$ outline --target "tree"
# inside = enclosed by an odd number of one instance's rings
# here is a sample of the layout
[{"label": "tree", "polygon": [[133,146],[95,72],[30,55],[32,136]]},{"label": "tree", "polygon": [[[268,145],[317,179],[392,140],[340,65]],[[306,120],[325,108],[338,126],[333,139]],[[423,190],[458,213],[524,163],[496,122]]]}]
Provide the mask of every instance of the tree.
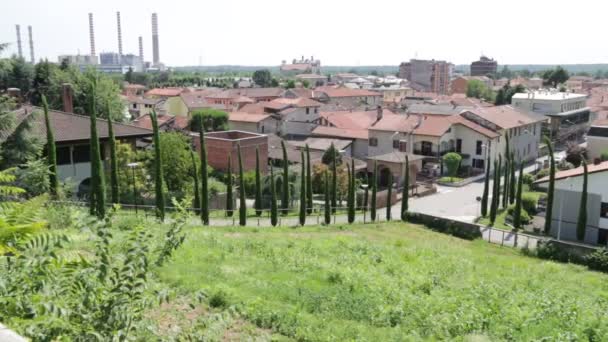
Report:
[{"label": "tree", "polygon": [[281,144],[283,156],[283,171],[282,194],[281,204],[282,214],[285,215],[288,213],[289,209],[289,167],[289,163],[287,155],[287,152],[284,140],[281,140]]},{"label": "tree", "polygon": [[[516,192],[516,166],[514,162],[510,163],[510,167],[509,194],[509,204],[513,204],[515,200]],[[514,152],[512,150],[511,153],[510,159],[513,161],[515,160]]]},{"label": "tree", "polygon": [[278,216],[277,199],[275,186],[274,173],[273,169],[271,166],[270,173],[270,181],[271,203],[271,210],[270,214],[271,220],[271,224],[272,226],[276,226],[278,222]]},{"label": "tree", "polygon": [[489,190],[490,166],[490,159],[489,154],[488,152],[488,156],[486,159],[486,167],[484,183],[484,188],[481,201],[481,214],[484,218],[487,215],[488,211],[488,204]]},{"label": "tree", "polygon": [[456,176],[457,176],[458,171],[462,158],[458,153],[453,152],[449,152],[443,156],[443,161],[446,166],[448,170],[448,176],[452,178]]},{"label": "tree", "polygon": [[499,182],[500,178],[499,175],[499,171],[498,171],[500,167],[497,161],[495,159],[494,164],[493,187],[491,204],[490,205],[490,225],[491,227],[494,223],[496,218],[497,212],[497,200],[496,200],[499,195],[498,196]]},{"label": "tree", "polygon": [[494,104],[498,106],[498,105],[502,105],[506,103],[505,96],[506,96],[504,88],[500,88],[497,92],[495,96]]},{"label": "tree", "polygon": [[260,217],[262,214],[262,195],[261,180],[260,165],[259,154],[259,150],[256,146],[256,157],[255,180],[255,202],[254,204],[255,208],[256,216]]},{"label": "tree", "polygon": [[302,83],[302,87],[305,88],[309,88],[310,86],[310,82],[307,80],[303,80]]},{"label": "tree", "polygon": [[[336,213],[337,205],[337,191],[338,185],[337,187],[338,182],[337,161],[337,157],[332,158],[332,165],[331,163],[332,171],[332,177],[331,196],[331,200],[332,212]],[[335,150],[332,142],[330,149],[334,149]]]},{"label": "tree", "polygon": [[193,174],[192,172],[193,180],[193,194],[194,192],[193,207],[198,215],[199,212],[201,207],[200,196],[199,180],[198,173],[198,169],[194,151],[190,150],[190,155],[192,164]]},{"label": "tree", "polygon": [[401,220],[405,222],[407,219],[407,213],[409,205],[408,200],[409,202],[409,158],[407,154],[405,154],[405,162],[404,179],[402,196],[401,215]]},{"label": "tree", "polygon": [[269,87],[272,83],[272,79],[270,71],[267,69],[263,69],[259,70],[256,70],[253,74],[252,78],[255,84],[259,85],[261,87]]},{"label": "tree", "polygon": [[503,209],[506,209],[509,203],[510,175],[511,164],[515,164],[515,161],[511,159],[509,141],[508,135],[505,135],[505,160],[504,179],[505,179],[504,183],[503,192],[502,205]]},{"label": "tree", "polygon": [[323,164],[328,165],[332,165],[335,159],[337,165],[341,165],[342,163],[342,156],[332,143],[329,149],[325,151],[321,159]]},{"label": "tree", "polygon": [[90,211],[91,215],[96,215],[100,218],[105,218],[105,183],[103,171],[103,167],[101,160],[99,141],[97,131],[97,120],[96,115],[97,111],[96,106],[96,91],[97,79],[92,77],[91,81],[89,97],[90,105],[90,145],[91,167]]},{"label": "tree", "polygon": [[[110,149],[110,175],[111,193],[112,203],[119,203],[119,192],[118,169],[116,153],[116,142],[113,129],[113,123],[111,113],[107,112],[108,123],[107,121],[108,129],[108,134]],[[107,104],[106,108],[109,110],[109,106]]]},{"label": "tree", "polygon": [[515,209],[513,217],[513,222],[515,229],[521,228],[522,197],[523,187],[523,162],[520,161],[520,169],[518,181],[517,194],[515,204]]},{"label": "tree", "polygon": [[473,80],[468,81],[467,85],[466,96],[472,98],[484,99],[484,100],[493,102],[495,100],[495,96],[491,88],[487,87],[482,81],[473,79]]},{"label": "tree", "polygon": [[153,131],[154,153],[154,165],[155,187],[156,209],[156,215],[159,220],[164,221],[165,213],[165,193],[163,187],[164,184],[161,143],[156,111],[154,109],[151,114],[151,118]]},{"label": "tree", "polygon": [[324,173],[324,220],[325,224],[330,224],[331,222],[331,211],[330,200],[329,179],[328,173],[326,170]]},{"label": "tree", "polygon": [[0,145],[0,162],[2,170],[18,166],[39,158],[44,146],[44,142],[34,133],[33,129],[39,114],[36,110],[29,115],[26,115],[19,123],[13,110],[17,107],[14,99],[4,95],[0,95],[0,129],[5,135],[4,140]]},{"label": "tree", "polygon": [[201,219],[204,225],[209,225],[209,192],[208,186],[209,178],[208,180],[207,159],[206,146],[204,136],[205,132],[201,124],[199,131],[200,156],[201,162]]},{"label": "tree", "polygon": [[548,184],[547,198],[545,219],[545,223],[544,230],[545,234],[549,234],[551,229],[552,217],[552,212],[554,199],[555,181],[555,174],[556,170],[555,161],[552,142],[547,136],[544,136],[543,139],[548,148],[550,162],[549,185]]},{"label": "tree", "polygon": [[373,223],[376,219],[376,213],[377,193],[377,181],[378,183],[377,176],[378,171],[377,166],[377,161],[374,160],[374,164],[372,180],[372,191],[370,215]]},{"label": "tree", "polygon": [[583,241],[585,237],[587,222],[587,214],[588,180],[588,170],[586,160],[582,157],[583,173],[583,182],[581,194],[580,206],[578,216],[576,234],[578,240]]},{"label": "tree", "polygon": [[309,215],[312,214],[313,208],[313,198],[312,177],[311,170],[312,166],[310,160],[310,151],[307,143],[306,146],[306,190],[307,208],[307,212]]},{"label": "tree", "polygon": [[133,83],[133,70],[130,66],[126,74],[125,72],[125,78],[124,76],[125,81],[129,83]]},{"label": "tree", "polygon": [[200,126],[203,125],[206,132],[213,131],[223,131],[228,129],[228,121],[229,117],[227,112],[215,109],[206,108],[193,111],[189,123],[190,130],[196,132],[200,130]]},{"label": "tree", "polygon": [[584,159],[586,159],[587,152],[586,148],[581,146],[577,143],[568,143],[566,154],[566,161],[574,165],[574,167],[579,167]]},{"label": "tree", "polygon": [[354,161],[352,160],[349,173],[349,183],[347,203],[348,209],[348,223],[353,223],[355,219],[356,206],[356,202],[355,175]]},{"label": "tree", "polygon": [[388,183],[387,200],[386,213],[386,217],[387,221],[390,221],[392,217],[391,216],[391,211],[392,203],[391,205],[392,199],[392,191],[393,183],[392,172],[388,172]]},{"label": "tree", "polygon": [[288,80],[286,85],[286,89],[291,89],[295,88],[295,81],[293,80]]},{"label": "tree", "polygon": [[246,225],[247,211],[246,200],[244,180],[243,166],[241,152],[240,143],[237,147],[238,153],[239,179],[239,223],[242,227]]},{"label": "tree", "polygon": [[56,150],[53,129],[50,123],[49,113],[48,106],[46,99],[44,95],[42,95],[43,111],[44,111],[47,142],[47,161],[49,169],[49,184],[51,196],[56,198],[58,193],[58,178],[57,173]]},{"label": "tree", "polygon": [[569,73],[565,69],[560,66],[555,67],[557,68],[544,71],[542,75],[543,83],[547,85],[551,85],[553,88],[557,88],[558,85],[566,82],[569,78]]},{"label": "tree", "polygon": [[226,213],[227,217],[232,217],[233,213],[233,185],[232,166],[231,155],[228,155],[228,168],[226,176],[227,191],[226,200]]},{"label": "tree", "polygon": [[299,209],[299,222],[301,226],[305,226],[306,216],[306,186],[307,188],[306,181],[306,161],[304,151],[301,151],[301,172],[300,176],[301,180],[300,192]]}]

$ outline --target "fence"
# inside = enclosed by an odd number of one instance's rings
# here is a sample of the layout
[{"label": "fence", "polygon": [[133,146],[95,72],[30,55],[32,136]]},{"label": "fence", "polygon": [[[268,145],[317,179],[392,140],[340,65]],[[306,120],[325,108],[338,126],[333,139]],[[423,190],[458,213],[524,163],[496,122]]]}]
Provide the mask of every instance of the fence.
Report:
[{"label": "fence", "polygon": [[498,244],[504,246],[523,248],[528,249],[535,249],[540,245],[538,244],[551,239],[547,237],[536,236],[528,234],[489,227],[479,226],[482,238],[490,243]]}]

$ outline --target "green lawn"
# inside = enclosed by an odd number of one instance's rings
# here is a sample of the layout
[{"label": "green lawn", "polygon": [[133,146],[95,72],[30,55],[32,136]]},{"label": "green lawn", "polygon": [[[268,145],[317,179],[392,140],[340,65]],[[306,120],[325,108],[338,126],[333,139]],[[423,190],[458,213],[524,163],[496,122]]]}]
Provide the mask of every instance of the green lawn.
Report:
[{"label": "green lawn", "polygon": [[499,247],[480,240],[472,242],[433,232],[417,226],[393,223],[378,225],[354,225],[341,227],[271,228],[221,228],[195,227],[188,229],[185,245],[176,252],[174,259],[158,271],[159,279],[187,297],[202,290],[210,301],[236,309],[249,322],[276,335],[303,341],[330,340],[402,341],[407,340],[593,340],[608,340],[608,277],[603,274],[586,271],[583,267],[553,263],[523,256],[513,249]]}]

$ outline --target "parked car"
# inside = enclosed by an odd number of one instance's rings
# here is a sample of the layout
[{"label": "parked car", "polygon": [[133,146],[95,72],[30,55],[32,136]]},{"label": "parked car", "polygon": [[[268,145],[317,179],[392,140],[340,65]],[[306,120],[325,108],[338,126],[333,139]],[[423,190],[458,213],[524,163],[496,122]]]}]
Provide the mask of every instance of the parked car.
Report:
[{"label": "parked car", "polygon": [[427,163],[423,166],[422,173],[426,175],[431,177],[435,177],[440,176],[441,169],[441,165],[438,163],[434,163],[431,162]]}]

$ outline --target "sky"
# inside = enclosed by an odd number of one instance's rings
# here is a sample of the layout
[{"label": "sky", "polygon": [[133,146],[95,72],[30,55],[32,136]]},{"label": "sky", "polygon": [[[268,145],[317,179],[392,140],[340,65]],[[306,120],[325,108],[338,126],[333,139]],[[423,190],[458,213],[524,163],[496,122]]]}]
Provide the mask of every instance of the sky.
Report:
[{"label": "sky", "polygon": [[173,0],[148,0],[144,1],[112,0],[95,1],[85,0],[33,0],[25,1],[3,0],[0,16],[0,42],[12,43],[4,56],[17,52],[15,24],[20,24],[25,56],[29,56],[27,26],[32,24],[36,59],[45,58],[55,62],[60,54],[89,54],[88,12],[94,13],[97,52],[118,50],[116,22],[116,12],[121,11],[123,53],[138,53],[138,36],[143,36],[145,60],[152,60],[151,27],[151,13],[158,13],[161,61],[170,66],[199,65],[279,65],[282,60],[313,56],[321,60],[321,65],[396,65],[411,58],[447,60],[455,64],[469,64],[483,54],[498,60],[499,64],[579,64],[608,62],[608,46],[605,36],[605,14],[608,9],[608,2],[597,0],[511,0],[507,1],[487,0],[310,0],[302,1],[268,0],[201,0],[195,1]]}]

